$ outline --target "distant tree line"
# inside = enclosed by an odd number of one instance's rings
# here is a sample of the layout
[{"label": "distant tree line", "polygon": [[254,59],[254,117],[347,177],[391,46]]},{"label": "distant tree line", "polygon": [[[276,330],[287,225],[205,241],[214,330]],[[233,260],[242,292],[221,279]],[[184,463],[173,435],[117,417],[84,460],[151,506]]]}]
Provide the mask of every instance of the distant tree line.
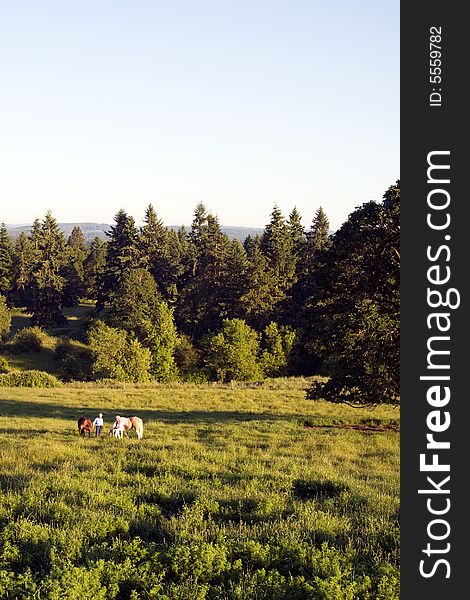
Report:
[{"label": "distant tree line", "polygon": [[[96,316],[89,328],[87,340],[94,354],[93,375],[136,381],[207,377],[224,381],[294,374],[326,374],[330,380],[311,387],[309,397],[363,404],[398,401],[399,289],[399,207],[400,190],[399,181],[388,189],[381,202],[369,202],[357,208],[340,229],[330,236],[328,218],[321,207],[316,210],[309,230],[304,230],[299,212],[295,207],[286,219],[276,205],[262,235],[248,236],[243,244],[222,232],[218,218],[198,203],[190,228],[167,229],[151,204],[146,210],[143,227],[137,227],[132,216],[119,209],[106,241],[97,237],[88,245],[80,228],[75,226],[67,240],[49,211],[42,220],[36,219],[29,233],[21,232],[14,241],[3,224],[0,228],[0,292],[9,307],[25,307],[32,313],[32,324],[47,329],[65,325],[63,308],[76,306],[83,298],[96,303]],[[6,312],[4,301],[0,313]]]}]

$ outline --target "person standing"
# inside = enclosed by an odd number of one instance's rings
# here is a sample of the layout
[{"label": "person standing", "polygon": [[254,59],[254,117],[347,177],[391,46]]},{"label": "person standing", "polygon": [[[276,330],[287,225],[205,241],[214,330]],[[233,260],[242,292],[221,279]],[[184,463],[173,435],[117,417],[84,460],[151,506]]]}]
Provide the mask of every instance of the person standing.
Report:
[{"label": "person standing", "polygon": [[100,436],[104,424],[102,412],[101,414],[100,412],[93,422],[93,426],[96,428],[95,431],[95,436]]}]

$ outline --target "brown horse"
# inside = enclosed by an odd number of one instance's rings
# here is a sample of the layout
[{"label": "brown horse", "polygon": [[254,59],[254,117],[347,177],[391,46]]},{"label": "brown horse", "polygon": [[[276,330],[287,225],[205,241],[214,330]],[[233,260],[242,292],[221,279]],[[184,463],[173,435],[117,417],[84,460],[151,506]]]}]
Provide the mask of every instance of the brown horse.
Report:
[{"label": "brown horse", "polygon": [[80,435],[81,435],[85,436],[88,431],[88,436],[89,438],[93,429],[93,425],[91,419],[85,416],[81,416],[78,420],[78,428]]}]

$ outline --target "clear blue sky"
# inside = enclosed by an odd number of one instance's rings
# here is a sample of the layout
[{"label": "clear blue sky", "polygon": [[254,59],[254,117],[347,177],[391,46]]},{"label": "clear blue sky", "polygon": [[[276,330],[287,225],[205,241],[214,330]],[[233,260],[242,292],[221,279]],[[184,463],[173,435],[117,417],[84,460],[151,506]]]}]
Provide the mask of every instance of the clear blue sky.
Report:
[{"label": "clear blue sky", "polygon": [[150,201],[166,224],[190,224],[197,201],[203,201],[224,225],[264,226],[275,203],[286,214],[296,205],[308,227],[317,208],[323,205],[333,229],[339,227],[355,207],[371,199],[380,200],[386,188],[399,177],[399,1],[334,0],[327,2],[312,0],[113,0],[40,0],[0,1],[0,222],[27,223],[51,209],[58,221],[111,221],[119,208],[124,208],[140,223]]}]

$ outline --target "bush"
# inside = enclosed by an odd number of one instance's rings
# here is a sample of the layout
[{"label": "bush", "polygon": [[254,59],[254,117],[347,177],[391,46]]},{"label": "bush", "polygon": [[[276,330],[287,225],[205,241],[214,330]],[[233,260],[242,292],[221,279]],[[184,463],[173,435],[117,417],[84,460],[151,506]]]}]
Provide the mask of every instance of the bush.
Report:
[{"label": "bush", "polygon": [[192,374],[197,371],[200,361],[200,351],[195,348],[188,335],[180,334],[177,339],[174,351],[174,359],[179,370],[184,376]]},{"label": "bush", "polygon": [[91,375],[91,362],[92,358],[90,349],[78,343],[74,343],[69,339],[59,341],[55,349],[55,356],[59,363],[59,374],[62,380],[67,381],[78,381],[89,380]]},{"label": "bush", "polygon": [[150,351],[142,346],[140,342],[122,330],[108,326],[101,321],[96,321],[89,333],[89,343],[93,355],[92,374],[99,379],[104,378],[136,383],[150,381],[149,371],[152,359]]},{"label": "bush", "polygon": [[15,334],[11,341],[12,342],[14,351],[19,353],[28,352],[38,352],[45,346],[50,344],[51,337],[38,326],[35,326],[22,329]]},{"label": "bush", "polygon": [[29,371],[18,371],[0,374],[0,387],[30,387],[49,388],[61,386],[61,382],[55,377],[47,372],[35,370]]},{"label": "bush", "polygon": [[2,356],[0,356],[0,374],[7,373],[10,371],[9,364],[6,358]]},{"label": "bush", "polygon": [[265,375],[269,377],[283,376],[287,375],[290,355],[295,341],[296,335],[294,331],[288,326],[283,326],[279,327],[276,322],[271,322],[265,329],[263,333],[263,350],[261,356],[261,364]]},{"label": "bush", "polygon": [[5,297],[2,295],[0,295],[0,339],[2,339],[8,335],[10,331],[11,323],[11,313],[7,306]]},{"label": "bush", "polygon": [[232,380],[252,381],[264,378],[258,361],[259,345],[259,335],[241,319],[228,319],[223,322],[223,326],[220,332],[214,335],[209,335],[204,342],[207,348],[207,353],[205,362],[210,372],[217,380],[225,382]]}]

